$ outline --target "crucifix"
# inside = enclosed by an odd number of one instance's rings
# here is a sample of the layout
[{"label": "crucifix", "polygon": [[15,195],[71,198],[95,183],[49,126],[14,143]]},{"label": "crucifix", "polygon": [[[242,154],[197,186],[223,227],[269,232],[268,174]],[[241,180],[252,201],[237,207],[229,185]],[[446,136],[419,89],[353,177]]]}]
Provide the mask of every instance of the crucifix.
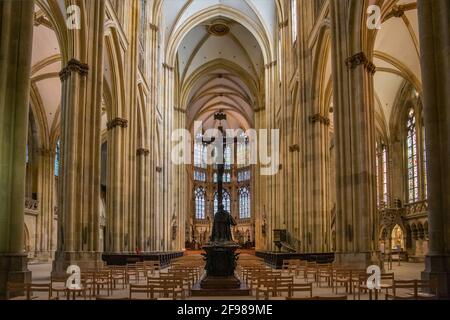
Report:
[{"label": "crucifix", "polygon": [[[222,138],[222,158],[217,165],[217,187],[218,207],[218,211],[215,213],[211,237],[211,243],[229,243],[233,242],[231,231],[231,226],[236,226],[236,222],[229,212],[225,211],[223,203],[223,195],[224,191],[223,186],[223,177],[225,170],[225,151],[228,141],[225,131],[222,125],[222,121],[226,121],[226,114],[220,111],[214,115],[214,120],[219,122],[218,130],[220,131]],[[208,140],[201,139],[204,144],[209,145],[216,141],[215,136]]]}]

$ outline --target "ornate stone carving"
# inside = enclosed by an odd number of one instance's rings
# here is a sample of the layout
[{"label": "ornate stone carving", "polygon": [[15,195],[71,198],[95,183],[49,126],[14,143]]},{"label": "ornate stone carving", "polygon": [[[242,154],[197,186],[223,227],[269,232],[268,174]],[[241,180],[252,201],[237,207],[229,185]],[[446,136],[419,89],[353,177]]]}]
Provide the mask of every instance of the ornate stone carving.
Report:
[{"label": "ornate stone carving", "polygon": [[144,148],[141,148],[137,149],[137,155],[139,156],[143,156],[145,157],[149,155],[150,154],[150,150]]},{"label": "ornate stone carving", "polygon": [[294,144],[296,145],[289,146],[289,150],[291,153],[295,152],[299,152],[300,150],[300,148],[298,144]]},{"label": "ornate stone carving", "polygon": [[121,118],[116,118],[107,123],[107,130],[111,130],[117,127],[126,128],[128,127],[128,120]]},{"label": "ornate stone carving", "polygon": [[159,27],[156,25],[151,23],[149,24],[150,30],[151,30],[155,32],[158,32],[159,31]]},{"label": "ornate stone carving", "polygon": [[310,123],[314,124],[315,123],[320,123],[329,126],[331,122],[329,118],[324,116],[320,114],[316,114],[312,116],[310,116],[309,121],[310,119]]},{"label": "ornate stone carving", "polygon": [[405,6],[401,5],[395,5],[391,10],[387,16],[386,15],[386,20],[392,17],[400,18],[404,16],[405,10]]},{"label": "ornate stone carving", "polygon": [[77,73],[81,76],[86,76],[88,75],[89,67],[88,65],[81,62],[75,59],[71,59],[65,68],[63,68],[59,74],[61,81],[66,81],[73,71]]},{"label": "ornate stone carving", "polygon": [[217,19],[207,26],[207,32],[212,35],[217,36],[223,36],[227,35],[230,31],[229,22],[223,19]]},{"label": "ornate stone carving", "polygon": [[368,60],[364,52],[360,52],[348,58],[345,62],[348,68],[350,69],[354,69],[359,66],[363,65],[367,71],[373,75],[376,71],[376,67],[372,62]]},{"label": "ornate stone carving", "polygon": [[38,211],[39,209],[39,200],[29,199],[31,198],[25,198],[25,210],[32,211]]}]

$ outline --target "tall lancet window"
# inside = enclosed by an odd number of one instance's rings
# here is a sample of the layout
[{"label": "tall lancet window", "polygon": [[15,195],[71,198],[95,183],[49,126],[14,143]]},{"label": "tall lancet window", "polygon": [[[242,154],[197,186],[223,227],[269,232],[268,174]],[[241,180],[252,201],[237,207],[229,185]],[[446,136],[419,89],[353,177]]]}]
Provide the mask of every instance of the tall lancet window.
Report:
[{"label": "tall lancet window", "polygon": [[[230,194],[226,191],[224,189],[223,196],[223,203],[225,211],[229,212],[231,215],[231,199]],[[214,195],[214,214],[217,213],[218,209],[218,196],[217,191]]]},{"label": "tall lancet window", "polygon": [[205,145],[201,142],[202,138],[201,134],[197,135],[196,140],[194,146],[194,166],[198,168],[202,168],[206,169],[207,165],[206,159],[207,153],[207,149]]},{"label": "tall lancet window", "polygon": [[417,133],[416,118],[414,109],[410,108],[408,112],[407,125],[407,138],[406,142],[407,150],[407,159],[408,181],[408,201],[411,203],[419,201],[419,183],[418,158],[417,137]]},{"label": "tall lancet window", "polygon": [[146,29],[147,23],[147,0],[141,0],[140,3],[140,19],[139,42],[140,46],[139,51],[139,67],[141,71],[144,71],[145,61],[145,55],[147,28]]},{"label": "tall lancet window", "polygon": [[239,215],[240,219],[248,219],[251,217],[250,210],[250,194],[248,189],[244,187],[239,189]]},{"label": "tall lancet window", "polygon": [[205,200],[206,197],[205,192],[203,188],[197,188],[195,192],[195,215],[196,219],[202,220],[206,219]]},{"label": "tall lancet window", "polygon": [[423,128],[422,135],[423,135],[422,139],[423,147],[423,161],[424,183],[424,191],[425,199],[429,198],[428,197],[428,193],[427,174],[427,166],[426,141],[426,131],[424,126]]},{"label": "tall lancet window", "polygon": [[59,139],[56,145],[55,152],[54,170],[54,175],[57,177],[59,177],[60,169],[60,141]]},{"label": "tall lancet window", "polygon": [[238,138],[237,147],[237,164],[239,168],[244,167],[249,165],[249,140],[247,136],[243,133],[241,133]]},{"label": "tall lancet window", "polygon": [[389,202],[388,183],[388,152],[387,147],[386,145],[382,145],[381,161],[382,163],[382,184],[383,198],[382,200],[386,206]]},{"label": "tall lancet window", "polygon": [[291,0],[291,19],[292,37],[292,41],[293,43],[296,42],[297,38],[298,18],[297,13],[297,0]]}]

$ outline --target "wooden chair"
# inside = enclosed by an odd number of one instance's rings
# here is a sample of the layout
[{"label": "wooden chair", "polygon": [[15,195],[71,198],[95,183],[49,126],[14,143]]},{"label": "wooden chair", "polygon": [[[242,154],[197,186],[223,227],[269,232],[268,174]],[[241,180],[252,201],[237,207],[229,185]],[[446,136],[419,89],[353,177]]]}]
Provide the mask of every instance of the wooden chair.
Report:
[{"label": "wooden chair", "polygon": [[295,293],[300,293],[307,292],[311,298],[312,296],[313,298],[313,284],[311,283],[301,284],[297,283],[293,283],[289,285],[288,297],[292,299],[295,295]]},{"label": "wooden chair", "polygon": [[33,297],[31,297],[29,289],[30,284],[26,283],[18,283],[8,282],[7,284],[7,288],[6,299],[9,300],[33,300]]},{"label": "wooden chair", "polygon": [[334,272],[333,278],[333,282],[332,287],[333,285],[333,290],[336,294],[338,293],[338,289],[339,287],[343,287],[345,288],[345,292],[348,293],[349,292],[349,288],[352,275],[350,270],[343,269],[339,269]]},{"label": "wooden chair", "polygon": [[388,300],[390,299],[395,300],[415,300],[418,294],[418,291],[417,280],[394,280],[393,285],[392,294],[386,294],[385,299]]},{"label": "wooden chair", "polygon": [[265,300],[269,300],[269,295],[275,296],[276,294],[277,285],[277,281],[276,277],[268,275],[264,276],[262,276],[257,279],[255,291],[256,299],[258,301],[261,293],[265,298]]},{"label": "wooden chair", "polygon": [[417,290],[415,297],[418,300],[430,300],[437,299],[437,286],[435,282],[434,281],[424,280],[416,280]]},{"label": "wooden chair", "polygon": [[145,284],[130,284],[129,287],[129,299],[131,300],[135,294],[145,294],[148,300],[151,296],[153,291],[152,292],[153,287],[151,285]]},{"label": "wooden chair", "polygon": [[333,269],[331,265],[327,265],[323,266],[320,266],[318,269],[316,278],[318,287],[321,287],[323,282],[324,283],[329,287],[333,286],[332,285],[333,277]]},{"label": "wooden chair", "polygon": [[112,269],[111,272],[112,289],[117,289],[117,285],[120,284],[124,290],[127,283],[126,267],[122,267],[118,266]]},{"label": "wooden chair", "polygon": [[69,275],[56,276],[52,275],[51,278],[51,286],[52,294],[56,294],[56,298],[59,299],[61,293],[62,294],[67,296],[66,284],[69,276]]},{"label": "wooden chair", "polygon": [[437,298],[437,289],[435,283],[425,280],[394,280],[392,294],[386,294],[386,300],[392,299],[393,300],[431,300]]},{"label": "wooden chair", "polygon": [[50,300],[54,300],[52,295],[52,288],[51,283],[46,284],[42,284],[30,283],[28,289],[30,297],[31,296],[33,296],[35,292],[47,293],[47,299]]},{"label": "wooden chair", "polygon": [[337,296],[317,296],[309,298],[286,298],[286,300],[295,301],[307,301],[305,300],[314,301],[337,301],[348,300],[348,296],[341,296],[335,295]]}]

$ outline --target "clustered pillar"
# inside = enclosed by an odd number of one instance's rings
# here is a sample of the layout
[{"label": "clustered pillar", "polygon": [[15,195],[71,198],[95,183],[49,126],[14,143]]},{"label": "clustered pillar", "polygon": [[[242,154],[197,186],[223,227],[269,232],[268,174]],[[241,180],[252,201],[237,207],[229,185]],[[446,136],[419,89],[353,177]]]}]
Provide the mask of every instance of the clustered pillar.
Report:
[{"label": "clustered pillar", "polygon": [[0,2],[0,37],[1,41],[0,50],[0,204],[0,298],[5,298],[7,282],[23,282],[30,281],[31,275],[27,267],[27,256],[24,251],[24,215],[26,168],[26,149],[28,130],[29,102],[31,67],[31,56],[32,50],[34,1],[20,1],[9,0]]}]

